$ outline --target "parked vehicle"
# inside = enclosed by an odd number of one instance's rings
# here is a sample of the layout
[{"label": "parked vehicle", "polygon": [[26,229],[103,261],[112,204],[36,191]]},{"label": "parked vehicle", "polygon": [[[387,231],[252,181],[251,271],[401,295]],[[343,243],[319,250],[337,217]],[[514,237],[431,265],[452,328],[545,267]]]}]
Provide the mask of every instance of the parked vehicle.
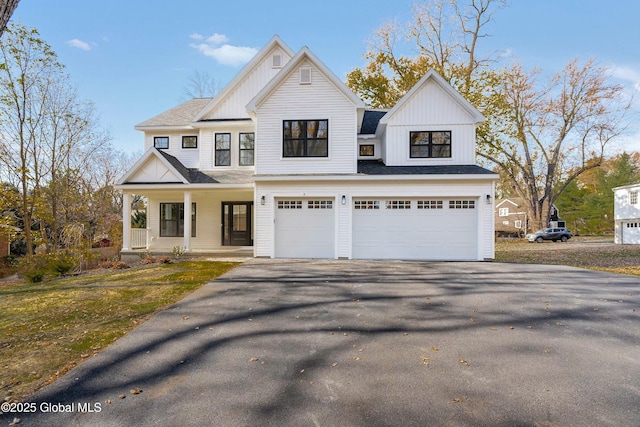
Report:
[{"label": "parked vehicle", "polygon": [[569,240],[572,236],[571,232],[568,229],[561,227],[557,228],[549,228],[542,230],[540,230],[532,234],[527,234],[526,237],[529,242],[534,242],[541,243],[545,240],[550,240],[554,242],[559,241],[565,242]]}]

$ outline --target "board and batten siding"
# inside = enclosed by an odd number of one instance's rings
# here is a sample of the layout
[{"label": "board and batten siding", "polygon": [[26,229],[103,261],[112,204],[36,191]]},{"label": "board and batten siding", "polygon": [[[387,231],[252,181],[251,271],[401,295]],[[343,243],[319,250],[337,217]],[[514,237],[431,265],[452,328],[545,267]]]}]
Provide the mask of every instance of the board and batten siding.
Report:
[{"label": "board and batten siding", "polygon": [[[463,164],[475,164],[475,124],[470,113],[465,109],[434,81],[428,81],[389,118],[386,128],[384,161],[387,166],[408,165]],[[410,131],[452,131],[452,158],[424,159],[410,158],[409,150],[410,136]]]},{"label": "board and batten siding", "polygon": [[[310,62],[302,61],[299,67],[294,67],[281,83],[256,110],[256,174],[306,174],[355,173],[357,165],[357,110],[354,104],[320,72]],[[283,120],[323,120],[328,119],[329,139],[329,156],[311,158],[283,158]],[[299,84],[299,71],[300,67],[312,67],[311,84]]]},{"label": "board and batten siding", "polygon": [[[336,258],[352,258],[353,198],[393,198],[397,199],[410,198],[420,198],[469,199],[475,200],[478,211],[477,237],[478,247],[478,260],[494,259],[494,234],[493,203],[486,203],[487,194],[494,198],[493,184],[492,180],[474,180],[411,181],[409,177],[406,181],[387,181],[351,182],[328,181],[316,182],[307,181],[294,183],[256,182],[256,201],[265,195],[265,204],[256,203],[254,215],[256,228],[254,239],[254,254],[260,257],[274,257],[275,219],[276,199],[297,198],[314,198],[333,199],[336,212]],[[343,205],[341,201],[344,194],[347,202]]]},{"label": "board and batten siding", "polygon": [[234,89],[229,95],[216,106],[215,110],[207,115],[206,119],[228,119],[249,117],[245,107],[265,86],[280,70],[282,67],[274,68],[272,60],[274,54],[282,56],[282,63],[283,67],[291,58],[285,51],[276,46],[265,56],[261,63],[256,66]]}]

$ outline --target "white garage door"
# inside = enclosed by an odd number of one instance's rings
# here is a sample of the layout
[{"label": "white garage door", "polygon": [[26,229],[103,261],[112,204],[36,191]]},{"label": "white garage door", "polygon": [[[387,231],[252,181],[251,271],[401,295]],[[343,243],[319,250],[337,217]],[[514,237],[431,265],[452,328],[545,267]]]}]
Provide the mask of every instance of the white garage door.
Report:
[{"label": "white garage door", "polygon": [[335,250],[335,217],[333,200],[325,199],[291,199],[276,199],[275,230],[275,256],[281,258],[334,258]]},{"label": "white garage door", "polygon": [[392,199],[355,199],[353,209],[353,257],[357,259],[409,259],[432,260],[477,260],[478,242],[478,207],[475,199],[423,199],[396,198]]},{"label": "white garage door", "polygon": [[622,224],[622,244],[640,244],[640,222],[626,222]]}]

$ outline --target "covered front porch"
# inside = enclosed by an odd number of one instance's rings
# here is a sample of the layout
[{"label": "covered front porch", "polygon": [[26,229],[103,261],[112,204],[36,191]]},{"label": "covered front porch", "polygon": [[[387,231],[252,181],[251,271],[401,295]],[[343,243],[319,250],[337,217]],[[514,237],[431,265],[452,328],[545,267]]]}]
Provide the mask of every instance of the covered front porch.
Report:
[{"label": "covered front porch", "polygon": [[[229,254],[240,251],[244,256],[249,251],[253,254],[254,221],[253,216],[253,187],[217,188],[186,188],[182,190],[164,188],[141,188],[123,189],[123,241],[122,254],[135,255],[142,253],[183,255],[187,254],[202,255]],[[146,228],[131,228],[131,202],[134,194],[142,196],[146,199]]]}]

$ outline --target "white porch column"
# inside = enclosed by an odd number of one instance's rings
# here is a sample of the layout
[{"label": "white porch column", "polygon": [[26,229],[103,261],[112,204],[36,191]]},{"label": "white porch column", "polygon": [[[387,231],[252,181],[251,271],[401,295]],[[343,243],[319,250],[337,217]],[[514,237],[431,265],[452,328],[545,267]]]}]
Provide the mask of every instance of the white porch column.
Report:
[{"label": "white porch column", "polygon": [[185,252],[190,252],[191,229],[192,207],[191,196],[191,192],[184,192],[184,221],[183,225],[184,237],[184,248]]},{"label": "white porch column", "polygon": [[123,192],[123,214],[122,218],[123,222],[123,236],[122,251],[129,251],[131,244],[131,194],[127,192]]}]

